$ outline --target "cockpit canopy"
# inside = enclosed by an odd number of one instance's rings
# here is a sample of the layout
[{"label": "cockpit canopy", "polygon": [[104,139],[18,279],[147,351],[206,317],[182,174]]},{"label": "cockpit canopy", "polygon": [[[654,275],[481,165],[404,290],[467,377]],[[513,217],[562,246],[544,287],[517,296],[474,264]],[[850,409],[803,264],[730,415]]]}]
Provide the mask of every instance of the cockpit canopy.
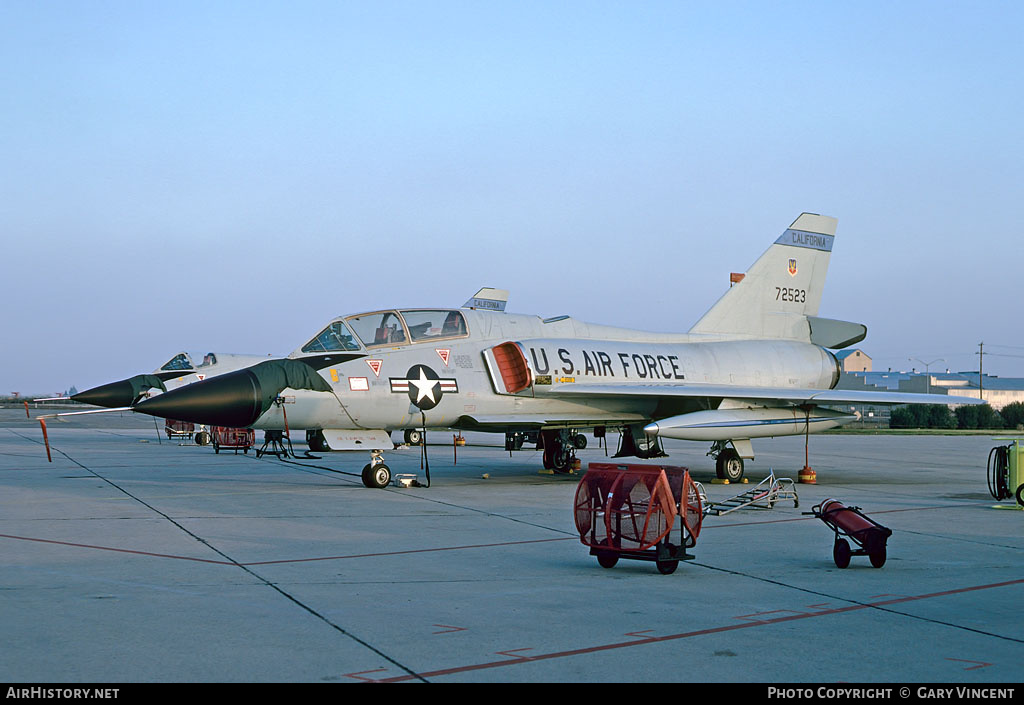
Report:
[{"label": "cockpit canopy", "polygon": [[[181,352],[176,355],[169,361],[159,368],[159,372],[186,372],[216,366],[218,363],[217,355],[211,351],[202,355],[202,363],[196,366],[192,360],[199,359],[201,354],[197,351],[191,352]],[[226,357],[232,357],[230,354]]]},{"label": "cockpit canopy", "polygon": [[186,353],[183,352],[178,354],[160,368],[161,371],[188,371],[194,369],[190,356]]},{"label": "cockpit canopy", "polygon": [[300,349],[304,353],[358,351],[361,347],[394,346],[468,336],[468,329],[463,314],[455,309],[412,309],[399,311],[391,310],[360,314],[333,322]]},{"label": "cockpit canopy", "polygon": [[359,345],[342,321],[335,321],[322,331],[312,340],[302,347],[301,351],[306,353],[345,351],[356,351],[360,349]]}]

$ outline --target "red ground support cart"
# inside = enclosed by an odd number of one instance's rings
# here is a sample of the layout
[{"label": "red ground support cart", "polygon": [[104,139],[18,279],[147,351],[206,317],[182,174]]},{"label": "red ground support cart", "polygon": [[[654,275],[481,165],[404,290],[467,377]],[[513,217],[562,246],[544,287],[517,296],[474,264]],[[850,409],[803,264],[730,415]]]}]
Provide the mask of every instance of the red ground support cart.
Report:
[{"label": "red ground support cart", "polygon": [[[685,550],[694,546],[701,527],[703,509],[698,489],[684,467],[590,463],[578,486],[574,502],[575,520],[581,541],[606,569],[613,567],[620,558],[653,561],[661,574],[670,574],[677,569],[679,561],[694,559]],[[678,545],[669,540],[677,516],[680,520]]]},{"label": "red ground support cart", "polygon": [[245,454],[254,445],[255,439],[255,435],[254,430],[212,426],[213,444],[216,453],[219,453],[222,448],[227,449],[232,449],[237,453],[240,448]]},{"label": "red ground support cart", "polygon": [[169,419],[165,419],[165,431],[169,439],[178,438],[186,438],[191,439],[195,430],[195,426],[193,422],[180,421]]},{"label": "red ground support cart", "polygon": [[[892,531],[863,514],[858,507],[848,507],[835,499],[829,499],[812,508],[812,514],[823,521],[828,527],[834,530],[834,546],[833,553],[834,561],[838,568],[844,569],[849,565],[851,556],[868,556],[873,567],[880,568],[886,563],[887,549],[887,539],[892,535]],[[847,537],[862,548],[853,549],[843,536]]]}]

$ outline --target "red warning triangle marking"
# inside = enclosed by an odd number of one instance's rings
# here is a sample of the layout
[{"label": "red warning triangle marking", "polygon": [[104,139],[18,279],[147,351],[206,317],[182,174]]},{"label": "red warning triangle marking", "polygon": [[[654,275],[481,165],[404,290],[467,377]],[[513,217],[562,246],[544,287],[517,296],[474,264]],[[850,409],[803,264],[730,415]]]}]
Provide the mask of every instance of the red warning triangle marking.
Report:
[{"label": "red warning triangle marking", "polygon": [[376,359],[367,359],[366,361],[367,363],[374,373],[376,377],[379,377],[382,366],[382,360]]},{"label": "red warning triangle marking", "polygon": [[435,349],[435,350],[446,367],[449,365],[450,349]]}]

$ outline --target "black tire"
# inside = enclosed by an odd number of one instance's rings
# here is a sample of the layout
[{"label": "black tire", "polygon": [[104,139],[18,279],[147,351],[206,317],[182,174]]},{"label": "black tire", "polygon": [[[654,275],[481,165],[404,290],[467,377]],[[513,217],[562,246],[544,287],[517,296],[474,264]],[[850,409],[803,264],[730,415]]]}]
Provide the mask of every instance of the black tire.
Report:
[{"label": "black tire", "polygon": [[619,557],[617,553],[612,551],[599,551],[597,554],[597,560],[602,567],[608,569],[612,568],[617,564]]},{"label": "black tire", "polygon": [[381,489],[388,486],[391,481],[391,472],[389,467],[382,463],[375,466],[368,464],[364,467],[361,476],[364,485],[369,488]]},{"label": "black tire", "polygon": [[207,432],[199,432],[195,434],[194,440],[196,444],[200,446],[205,446],[210,444],[211,440],[211,435]]},{"label": "black tire", "polygon": [[1024,506],[1024,484],[1021,484],[1017,489],[1015,495],[1018,505]]},{"label": "black tire", "polygon": [[310,450],[316,452],[327,452],[331,450],[321,430],[316,430],[314,431],[307,431],[306,441]]},{"label": "black tire", "polygon": [[738,482],[743,478],[744,472],[744,462],[735,449],[727,448],[720,452],[716,460],[716,474],[719,479],[724,479],[730,482]]},{"label": "black tire", "polygon": [[849,566],[852,553],[849,543],[844,539],[837,539],[834,545],[833,555],[836,566],[841,569],[845,569]]},{"label": "black tire", "polygon": [[572,442],[576,449],[581,450],[585,449],[587,446],[587,437],[583,434],[578,434],[573,437]]},{"label": "black tire", "polygon": [[679,562],[678,560],[657,560],[656,565],[659,572],[664,575],[668,575],[674,573],[678,566]]},{"label": "black tire", "polygon": [[545,469],[553,470],[555,473],[564,474],[569,472],[574,458],[574,448],[568,444],[563,442],[562,438],[555,434],[551,434],[551,436],[545,439],[543,455],[543,462]]},{"label": "black tire", "polygon": [[[657,558],[656,565],[659,572],[664,575],[668,575],[674,573],[678,566],[679,562],[678,558]],[[664,555],[671,556],[677,555],[678,547],[667,541],[663,544],[659,544],[658,549],[660,555],[664,548]]]},{"label": "black tire", "polygon": [[884,546],[869,555],[870,564],[875,568],[880,568],[884,566],[887,556],[886,548]]},{"label": "black tire", "polygon": [[404,439],[406,444],[415,446],[422,445],[423,439],[423,435],[421,431],[416,429],[408,429],[404,431]]}]

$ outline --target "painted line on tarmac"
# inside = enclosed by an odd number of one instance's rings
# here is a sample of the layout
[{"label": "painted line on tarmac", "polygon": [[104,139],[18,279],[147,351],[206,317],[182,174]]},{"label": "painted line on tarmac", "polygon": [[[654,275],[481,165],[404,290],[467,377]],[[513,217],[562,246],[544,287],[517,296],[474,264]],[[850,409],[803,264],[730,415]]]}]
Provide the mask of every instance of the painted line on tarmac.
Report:
[{"label": "painted line on tarmac", "polygon": [[[769,619],[764,619],[663,636],[640,637],[638,633],[631,634],[636,638],[627,641],[548,653],[514,657],[497,661],[419,672],[418,676],[423,679],[503,667],[531,662],[557,659],[654,644],[744,629],[767,626],[800,620],[847,613],[897,604],[924,600],[977,591],[1024,584],[1024,578],[996,583],[949,590],[870,603],[857,604],[809,613],[793,613]],[[399,682],[410,680],[410,676],[398,676],[379,680],[375,682]],[[516,651],[530,650],[522,648]]]}]

